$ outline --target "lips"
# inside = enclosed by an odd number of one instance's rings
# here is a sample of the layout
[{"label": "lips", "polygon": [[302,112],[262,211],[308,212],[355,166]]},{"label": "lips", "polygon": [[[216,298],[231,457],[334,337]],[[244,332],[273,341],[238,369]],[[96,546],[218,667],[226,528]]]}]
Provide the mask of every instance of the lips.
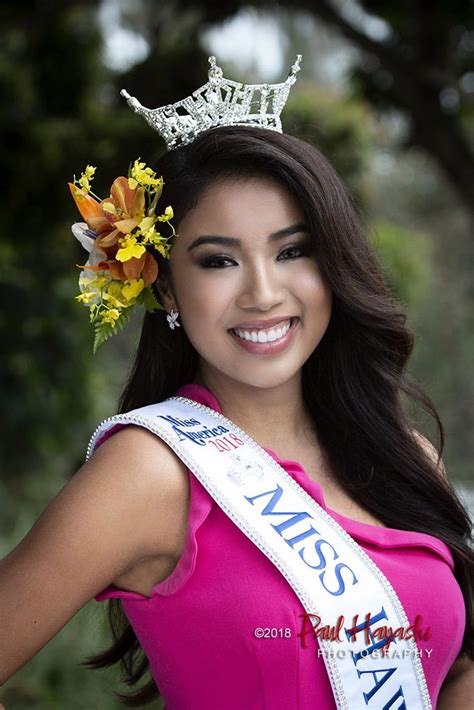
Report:
[{"label": "lips", "polygon": [[[257,334],[264,333],[268,335],[271,332],[286,330],[290,328],[294,322],[295,319],[288,319],[287,321],[282,321],[275,325],[267,328],[240,328],[230,329],[230,333],[238,337],[241,337],[240,333],[244,332],[253,334]],[[254,342],[253,340],[250,342]]]},{"label": "lips", "polygon": [[264,342],[257,342],[251,341],[241,338],[230,328],[228,332],[238,346],[255,355],[268,356],[275,355],[283,352],[289,347],[294,336],[299,326],[299,318],[296,317],[289,319],[291,323],[287,333],[277,340]]}]

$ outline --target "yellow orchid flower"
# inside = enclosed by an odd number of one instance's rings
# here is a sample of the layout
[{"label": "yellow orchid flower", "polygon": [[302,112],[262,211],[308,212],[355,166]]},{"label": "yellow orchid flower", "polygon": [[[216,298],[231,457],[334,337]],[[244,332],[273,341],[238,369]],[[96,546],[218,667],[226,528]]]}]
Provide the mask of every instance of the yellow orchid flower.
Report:
[{"label": "yellow orchid flower", "polygon": [[113,308],[106,310],[102,311],[100,315],[101,322],[104,324],[109,323],[114,324],[116,320],[120,317],[120,313],[118,309]]},{"label": "yellow orchid flower", "polygon": [[111,306],[115,308],[121,309],[122,308],[127,307],[128,304],[122,301],[110,292],[105,292],[103,295],[103,300],[106,301]]},{"label": "yellow orchid flower", "polygon": [[85,170],[84,173],[86,177],[90,180],[92,180],[96,171],[96,167],[88,165],[87,165]]},{"label": "yellow orchid flower", "polygon": [[138,183],[143,186],[160,187],[164,184],[162,178],[156,178],[156,172],[154,171],[143,162],[140,162],[140,159],[136,159],[132,168],[131,169],[131,177]]},{"label": "yellow orchid flower", "polygon": [[150,228],[141,232],[142,242],[144,244],[149,244],[153,245],[159,241],[160,241],[164,238],[156,231],[154,223]]},{"label": "yellow orchid flower", "polygon": [[157,250],[163,257],[168,259],[171,247],[168,245],[164,244],[160,242],[156,242],[154,245]]},{"label": "yellow orchid flower", "polygon": [[96,170],[96,167],[91,166],[87,165],[85,169],[81,174],[81,176],[78,182],[82,189],[87,193],[89,193],[91,189],[90,182],[93,178]]},{"label": "yellow orchid flower", "polygon": [[116,252],[115,258],[119,261],[124,262],[129,260],[134,257],[139,258],[144,254],[146,250],[144,246],[137,243],[136,237],[130,237],[120,240],[121,248]]},{"label": "yellow orchid flower", "polygon": [[144,287],[145,286],[143,278],[140,278],[129,282],[124,285],[121,290],[122,294],[127,300],[131,300],[140,294]]},{"label": "yellow orchid flower", "polygon": [[89,304],[96,295],[96,293],[92,292],[84,292],[74,297],[77,300],[85,304]]},{"label": "yellow orchid flower", "polygon": [[146,232],[152,228],[156,221],[156,218],[152,216],[148,216],[150,217],[145,217],[139,222],[138,227],[142,232]]},{"label": "yellow orchid flower", "polygon": [[173,209],[171,206],[167,206],[165,210],[164,214],[158,216],[158,220],[163,222],[168,221],[173,218],[174,214]]}]

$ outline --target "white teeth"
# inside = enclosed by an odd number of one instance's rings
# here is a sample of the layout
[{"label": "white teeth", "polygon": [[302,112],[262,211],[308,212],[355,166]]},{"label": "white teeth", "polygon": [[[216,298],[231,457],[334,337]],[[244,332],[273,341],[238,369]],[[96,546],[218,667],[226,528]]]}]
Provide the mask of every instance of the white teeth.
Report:
[{"label": "white teeth", "polygon": [[252,330],[252,331],[237,329],[232,330],[241,338],[253,342],[271,342],[282,338],[288,331],[291,325],[291,321],[287,321],[286,325],[271,329],[265,330]]}]

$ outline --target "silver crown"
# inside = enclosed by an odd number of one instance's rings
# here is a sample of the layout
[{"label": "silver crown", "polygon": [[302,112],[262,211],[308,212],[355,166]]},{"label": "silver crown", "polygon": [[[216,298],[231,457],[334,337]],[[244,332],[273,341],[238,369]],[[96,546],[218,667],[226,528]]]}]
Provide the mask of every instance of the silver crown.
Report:
[{"label": "silver crown", "polygon": [[291,87],[295,83],[302,56],[298,54],[286,81],[278,84],[263,84],[249,85],[225,79],[222,70],[217,64],[214,56],[209,56],[210,68],[208,74],[209,81],[186,98],[178,102],[154,109],[147,109],[124,89],[120,92],[127,100],[130,107],[141,116],[165,139],[168,151],[190,143],[203,131],[213,127],[235,125],[250,125],[282,132],[280,114],[287,100]]}]

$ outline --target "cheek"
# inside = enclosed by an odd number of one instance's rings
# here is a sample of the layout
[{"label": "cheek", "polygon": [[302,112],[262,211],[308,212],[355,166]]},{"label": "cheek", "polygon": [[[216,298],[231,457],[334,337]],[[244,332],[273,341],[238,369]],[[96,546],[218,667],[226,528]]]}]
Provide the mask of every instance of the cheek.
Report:
[{"label": "cheek", "polygon": [[328,310],[330,311],[332,306],[332,294],[331,290],[325,282],[318,269],[316,272],[312,268],[311,271],[301,273],[297,285],[297,292],[300,299],[307,307],[316,309],[321,312]]},{"label": "cheek", "polygon": [[187,325],[190,331],[197,336],[207,328],[213,328],[222,318],[228,308],[231,297],[231,289],[219,279],[205,278],[198,272],[190,270],[182,274],[177,286],[177,292],[181,295],[179,300],[182,312],[186,315]]}]

